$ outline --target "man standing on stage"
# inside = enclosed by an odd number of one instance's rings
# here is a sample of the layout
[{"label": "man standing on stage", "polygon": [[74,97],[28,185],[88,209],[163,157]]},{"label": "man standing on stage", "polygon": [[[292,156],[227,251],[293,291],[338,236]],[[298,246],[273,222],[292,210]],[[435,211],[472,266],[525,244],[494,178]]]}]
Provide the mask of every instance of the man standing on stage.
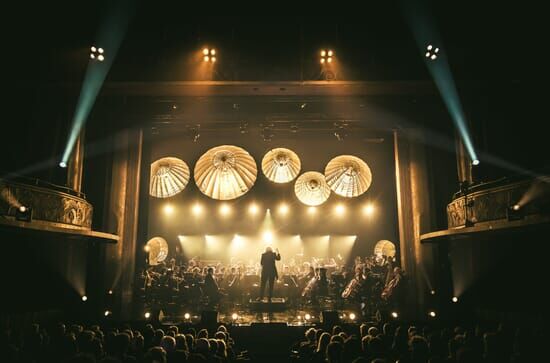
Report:
[{"label": "man standing on stage", "polygon": [[261,275],[261,280],[260,295],[258,299],[260,301],[263,299],[266,283],[269,283],[268,297],[268,301],[271,302],[274,284],[275,281],[278,277],[275,261],[282,259],[277,248],[275,253],[269,245],[264,252],[261,257],[261,264],[262,268]]}]

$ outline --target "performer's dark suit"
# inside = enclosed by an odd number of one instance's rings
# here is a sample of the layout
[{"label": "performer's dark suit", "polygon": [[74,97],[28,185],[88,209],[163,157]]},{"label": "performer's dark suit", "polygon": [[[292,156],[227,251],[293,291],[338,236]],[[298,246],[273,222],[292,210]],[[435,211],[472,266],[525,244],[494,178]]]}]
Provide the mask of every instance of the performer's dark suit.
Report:
[{"label": "performer's dark suit", "polygon": [[278,276],[275,261],[281,259],[280,253],[270,252],[264,252],[261,257],[261,263],[262,269],[261,276],[260,299],[263,299],[266,283],[269,283],[268,298],[271,299],[273,291],[274,283],[275,279],[279,277]]}]

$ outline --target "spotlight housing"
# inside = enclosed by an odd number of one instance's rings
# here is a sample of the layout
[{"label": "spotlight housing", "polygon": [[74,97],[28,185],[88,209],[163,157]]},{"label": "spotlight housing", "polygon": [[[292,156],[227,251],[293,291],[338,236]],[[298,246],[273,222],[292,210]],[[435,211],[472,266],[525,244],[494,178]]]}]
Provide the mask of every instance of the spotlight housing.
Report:
[{"label": "spotlight housing", "polygon": [[333,50],[328,49],[324,49],[320,51],[320,63],[323,64],[327,63],[331,63],[333,62],[334,52]]},{"label": "spotlight housing", "polygon": [[106,317],[112,314],[111,311],[107,310],[104,312],[104,316]]},{"label": "spotlight housing", "polygon": [[217,59],[216,58],[217,53],[216,49],[212,48],[208,48],[206,47],[202,49],[203,58],[203,62],[210,63],[215,63]]},{"label": "spotlight housing", "polygon": [[187,320],[189,320],[191,316],[190,313],[185,313],[184,315],[184,319]]},{"label": "spotlight housing", "polygon": [[453,296],[451,300],[453,303],[457,303],[458,302],[458,298],[455,296]]},{"label": "spotlight housing", "polygon": [[472,161],[472,165],[476,166],[480,164],[480,163],[479,159],[475,159]]},{"label": "spotlight housing", "polygon": [[104,61],[105,57],[105,52],[103,48],[94,46],[91,46],[90,49],[90,59],[100,61],[100,62]]},{"label": "spotlight housing", "polygon": [[430,45],[427,45],[426,50],[425,57],[430,60],[436,60],[440,51],[440,49],[439,48],[432,45],[433,44],[428,44]]},{"label": "spotlight housing", "polygon": [[33,208],[22,205],[16,210],[15,217],[15,219],[19,221],[31,222],[32,220],[32,209]]},{"label": "spotlight housing", "polygon": [[147,320],[148,319],[151,317],[151,313],[149,312],[145,312],[144,316]]},{"label": "spotlight housing", "polygon": [[436,316],[436,312],[432,310],[433,311],[429,311],[428,314],[430,317],[435,318]]},{"label": "spotlight housing", "polygon": [[394,311],[392,312],[391,313],[391,317],[395,319],[398,318],[398,313]]},{"label": "spotlight housing", "polygon": [[85,302],[86,302],[88,298],[87,297],[86,295],[83,295],[81,298],[82,301]]},{"label": "spotlight housing", "polygon": [[61,161],[59,164],[59,167],[64,168],[68,167],[67,166],[67,163],[65,161]]}]

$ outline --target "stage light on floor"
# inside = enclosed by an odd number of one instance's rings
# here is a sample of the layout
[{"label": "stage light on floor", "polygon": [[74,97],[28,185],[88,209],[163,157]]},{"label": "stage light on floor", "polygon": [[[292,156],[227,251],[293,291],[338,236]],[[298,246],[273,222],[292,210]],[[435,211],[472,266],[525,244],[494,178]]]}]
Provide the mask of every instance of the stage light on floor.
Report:
[{"label": "stage light on floor", "polygon": [[208,55],[209,53],[209,49],[207,48],[203,48],[202,52],[204,56],[205,55]]},{"label": "stage light on floor", "polygon": [[203,210],[203,206],[198,203],[195,203],[192,207],[192,213],[194,216],[198,216],[202,214]]},{"label": "stage light on floor", "polygon": [[87,297],[86,295],[83,295],[81,298],[82,301],[85,302],[86,302],[88,298]]},{"label": "stage light on floor", "polygon": [[104,57],[101,53],[100,56],[99,54],[97,58],[98,60],[99,61],[104,61]]},{"label": "stage light on floor", "polygon": [[308,313],[307,312],[304,316],[304,318],[307,322],[308,321],[311,319],[311,315]]},{"label": "stage light on floor", "polygon": [[356,318],[356,317],[355,313],[350,313],[349,316],[350,320],[355,320]]},{"label": "stage light on floor", "polygon": [[436,312],[432,310],[433,311],[429,311],[428,315],[433,318],[436,317]]},{"label": "stage light on floor", "polygon": [[164,214],[168,216],[172,215],[174,211],[174,207],[170,204],[169,205],[168,203],[164,205],[163,210]]},{"label": "stage light on floor", "polygon": [[257,204],[253,203],[249,206],[248,210],[249,214],[250,214],[254,216],[258,214],[259,210],[259,208]]},{"label": "stage light on floor", "polygon": [[216,50],[215,49],[211,49],[210,51],[210,55],[212,55],[212,56],[216,55]]},{"label": "stage light on floor", "polygon": [[480,163],[479,159],[475,159],[472,161],[472,165],[476,166],[480,164]]},{"label": "stage light on floor", "polygon": [[279,206],[278,210],[279,214],[283,216],[287,215],[289,212],[289,206],[287,204],[283,203]]},{"label": "stage light on floor", "polygon": [[191,317],[190,313],[185,313],[184,315],[184,319],[187,320],[189,320]]},{"label": "stage light on floor", "polygon": [[370,202],[363,207],[363,214],[366,216],[372,216],[374,213],[374,207]]},{"label": "stage light on floor", "polygon": [[320,55],[322,56],[320,57],[325,57],[327,53],[326,50],[321,50]]},{"label": "stage light on floor", "polygon": [[65,161],[61,161],[59,164],[59,167],[64,168],[68,167],[67,166],[67,163]]},{"label": "stage light on floor", "polygon": [[328,57],[327,59],[327,63],[331,63],[332,61],[332,57]]},{"label": "stage light on floor", "polygon": [[145,312],[144,317],[147,319],[149,319],[151,315],[150,312]]},{"label": "stage light on floor", "polygon": [[451,300],[452,300],[453,303],[457,303],[458,302],[458,298],[455,296],[453,296]]},{"label": "stage light on floor", "polygon": [[318,208],[312,206],[308,207],[307,212],[310,215],[315,215],[317,213],[317,209]]},{"label": "stage light on floor", "polygon": [[398,313],[394,311],[392,312],[391,313],[392,318],[396,319],[397,317],[398,319]]},{"label": "stage light on floor", "polygon": [[237,320],[239,317],[237,313],[233,313],[231,317],[232,317],[232,320]]},{"label": "stage light on floor", "polygon": [[112,314],[111,311],[107,310],[104,312],[104,316],[106,317]]},{"label": "stage light on floor", "polygon": [[231,209],[229,205],[227,204],[222,204],[219,209],[219,212],[221,216],[226,217],[231,213]]},{"label": "stage light on floor", "polygon": [[343,204],[339,204],[335,206],[335,209],[334,209],[337,216],[343,216],[345,214],[346,210],[345,206]]},{"label": "stage light on floor", "polygon": [[209,62],[210,58],[207,54],[206,56],[203,57],[203,61],[205,62]]}]

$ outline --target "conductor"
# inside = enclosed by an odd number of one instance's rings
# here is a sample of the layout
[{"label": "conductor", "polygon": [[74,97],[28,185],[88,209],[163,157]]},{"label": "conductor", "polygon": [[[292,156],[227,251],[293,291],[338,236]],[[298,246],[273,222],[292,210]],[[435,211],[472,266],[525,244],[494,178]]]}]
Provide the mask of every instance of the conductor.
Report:
[{"label": "conductor", "polygon": [[278,276],[275,261],[282,259],[277,248],[275,253],[269,245],[264,252],[261,257],[261,264],[262,268],[261,275],[261,280],[260,295],[258,299],[260,301],[263,299],[266,283],[269,283],[268,297],[268,301],[271,302],[274,284],[275,279],[279,277]]}]

